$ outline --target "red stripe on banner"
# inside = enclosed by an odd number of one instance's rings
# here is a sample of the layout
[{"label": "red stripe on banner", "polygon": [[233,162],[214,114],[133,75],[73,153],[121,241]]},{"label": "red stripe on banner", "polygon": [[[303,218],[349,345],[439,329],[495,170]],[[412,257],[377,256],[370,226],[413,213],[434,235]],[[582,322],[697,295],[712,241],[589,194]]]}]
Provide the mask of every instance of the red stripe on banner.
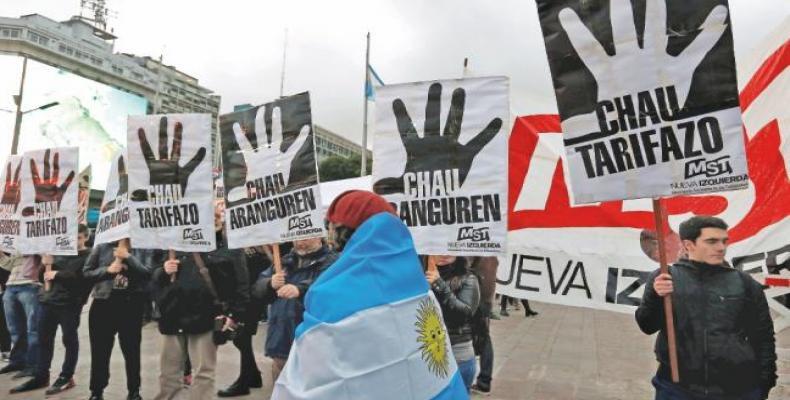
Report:
[{"label": "red stripe on banner", "polygon": [[770,276],[765,278],[765,285],[769,286],[778,287],[790,287],[790,278],[770,277]]},{"label": "red stripe on banner", "polygon": [[790,65],[790,38],[780,47],[766,59],[740,94],[741,110],[747,110],[752,103],[770,84],[779,75]]},{"label": "red stripe on banner", "polygon": [[[623,201],[604,202],[592,205],[573,206],[570,201],[569,189],[566,184],[561,160],[558,160],[551,177],[549,192],[543,209],[515,210],[515,205],[522,190],[529,191],[523,185],[542,135],[561,135],[559,115],[535,115],[517,118],[509,142],[509,164],[508,229],[512,231],[527,228],[599,227],[654,229],[653,211],[622,211]],[[748,212],[740,221],[732,221],[730,232],[730,242],[734,243],[749,238],[768,226],[780,221],[790,214],[790,182],[781,151],[782,135],[778,122],[775,118],[763,127],[746,142],[747,161],[755,196]],[[742,110],[747,109],[790,64],[790,39],[765,61],[749,82],[741,94]],[[699,196],[679,196],[666,199],[664,204],[669,215],[677,215],[689,213],[700,215],[719,215],[730,206],[724,194]]]}]

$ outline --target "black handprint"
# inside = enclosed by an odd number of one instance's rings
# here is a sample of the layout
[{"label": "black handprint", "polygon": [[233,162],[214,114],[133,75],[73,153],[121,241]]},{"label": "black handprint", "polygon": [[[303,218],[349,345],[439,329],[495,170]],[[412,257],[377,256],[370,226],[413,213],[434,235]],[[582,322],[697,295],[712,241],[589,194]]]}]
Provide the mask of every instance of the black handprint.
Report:
[{"label": "black handprint", "polygon": [[[499,118],[493,119],[484,130],[464,145],[457,142],[460,135],[466,96],[464,89],[458,88],[453,91],[450,109],[443,134],[440,134],[440,104],[442,87],[440,83],[435,83],[430,86],[426,105],[424,131],[423,137],[419,137],[402,99],[393,100],[393,108],[401,138],[407,154],[407,160],[404,173],[455,169],[459,170],[459,186],[464,183],[475,157],[493,138],[501,128],[503,121]],[[398,178],[384,178],[374,183],[374,192],[381,194],[404,193],[403,175]]]},{"label": "black handprint", "polygon": [[[50,150],[48,149],[44,153],[43,168],[43,176],[40,175],[35,160],[30,159],[30,167],[35,194],[35,203],[57,202],[57,210],[59,210],[63,197],[72,181],[75,176],[75,172],[71,171],[62,184],[58,186],[60,170],[59,161],[59,153],[55,152],[52,158],[52,165],[50,169]],[[23,216],[32,216],[35,212],[33,207],[26,207],[22,212]]]},{"label": "black handprint", "polygon": [[11,205],[11,212],[15,214],[21,199],[20,170],[21,172],[22,162],[20,161],[16,169],[12,180],[12,163],[10,160],[7,165],[5,182],[3,195],[0,199],[0,204],[7,205]]},{"label": "black handprint", "polygon": [[117,200],[128,193],[128,174],[125,165],[124,158],[121,154],[118,159],[117,167],[118,177],[118,188],[115,196],[102,207],[101,212],[105,213],[115,208]]},{"label": "black handprint", "polygon": [[[142,153],[149,171],[149,185],[179,185],[181,189],[181,194],[184,194],[190,176],[205,157],[207,148],[201,147],[190,161],[183,168],[178,164],[181,156],[182,133],[183,127],[180,122],[176,122],[174,129],[173,142],[169,159],[168,152],[167,117],[162,117],[160,121],[159,134],[159,159],[156,158],[146,137],[145,131],[141,128],[138,129],[138,136]],[[137,190],[132,193],[132,201],[143,201],[148,200],[148,190]]]}]

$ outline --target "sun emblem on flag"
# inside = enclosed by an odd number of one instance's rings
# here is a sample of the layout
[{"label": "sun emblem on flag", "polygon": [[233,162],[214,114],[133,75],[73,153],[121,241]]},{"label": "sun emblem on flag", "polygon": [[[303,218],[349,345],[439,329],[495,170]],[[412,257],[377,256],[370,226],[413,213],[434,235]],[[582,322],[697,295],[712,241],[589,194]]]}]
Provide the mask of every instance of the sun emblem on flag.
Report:
[{"label": "sun emblem on flag", "polygon": [[421,353],[422,358],[432,373],[441,378],[447,377],[449,373],[450,363],[446,340],[446,331],[439,311],[434,303],[430,298],[426,298],[421,302],[417,311],[417,319],[416,324]]}]

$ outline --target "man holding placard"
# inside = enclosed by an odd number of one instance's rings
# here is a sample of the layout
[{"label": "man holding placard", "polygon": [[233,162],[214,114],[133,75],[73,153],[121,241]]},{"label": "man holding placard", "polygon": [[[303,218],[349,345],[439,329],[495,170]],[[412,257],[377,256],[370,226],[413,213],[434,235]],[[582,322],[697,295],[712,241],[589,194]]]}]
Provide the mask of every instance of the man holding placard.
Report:
[{"label": "man holding placard", "polygon": [[[776,385],[776,355],[773,323],[762,287],[748,273],[731,268],[724,259],[728,243],[727,223],[717,217],[696,216],[682,223],[678,230],[689,259],[681,259],[670,268],[670,273],[653,272],[647,282],[641,304],[636,311],[636,319],[642,331],[648,334],[659,332],[654,349],[660,366],[653,380],[657,400],[712,398],[755,400],[767,399],[770,389]],[[681,383],[672,383],[663,313],[663,297],[673,294]]]},{"label": "man holding placard", "polygon": [[155,270],[153,277],[154,297],[161,315],[159,321],[159,330],[162,335],[162,352],[160,360],[160,388],[155,400],[175,399],[183,389],[183,355],[187,351],[193,370],[193,380],[188,392],[188,399],[214,399],[215,389],[214,372],[216,365],[217,346],[233,339],[236,330],[243,329],[239,324],[249,305],[249,286],[246,260],[242,251],[229,249],[224,246],[222,212],[221,207],[215,207],[215,239],[219,246],[217,250],[206,253],[175,252],[172,257]]}]

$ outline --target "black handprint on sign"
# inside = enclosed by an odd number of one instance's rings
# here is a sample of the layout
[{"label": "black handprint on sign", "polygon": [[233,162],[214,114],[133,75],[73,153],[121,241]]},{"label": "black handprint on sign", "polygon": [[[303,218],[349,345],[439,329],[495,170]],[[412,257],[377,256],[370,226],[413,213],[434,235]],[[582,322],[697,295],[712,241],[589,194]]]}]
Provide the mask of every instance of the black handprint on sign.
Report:
[{"label": "black handprint on sign", "polygon": [[9,160],[6,170],[6,176],[3,195],[0,199],[0,204],[11,206],[11,212],[15,214],[21,199],[21,190],[20,179],[21,181],[20,173],[22,165],[21,161],[19,162],[12,179],[12,162]]},{"label": "black handprint on sign", "polygon": [[[156,158],[146,137],[144,129],[138,128],[138,136],[142,153],[149,171],[149,182],[150,186],[159,185],[179,185],[181,189],[181,195],[185,194],[185,190],[190,176],[205,157],[206,153],[206,147],[201,147],[189,162],[183,168],[179,164],[181,153],[182,135],[183,127],[180,122],[175,122],[172,147],[168,159],[167,117],[161,117],[159,131],[159,159]],[[132,201],[143,201],[148,200],[148,190],[137,190],[132,193]]]},{"label": "black handprint on sign", "polygon": [[[40,175],[35,160],[30,159],[30,168],[35,194],[35,203],[57,202],[57,206],[56,213],[59,210],[63,197],[72,181],[75,176],[75,172],[71,171],[62,184],[58,186],[60,172],[59,157],[59,153],[55,152],[52,158],[52,164],[50,168],[50,150],[48,149],[44,153],[43,168],[43,175]],[[35,212],[33,207],[26,207],[22,212],[23,216],[32,216]]]},{"label": "black handprint on sign", "polygon": [[128,174],[125,165],[124,158],[121,154],[118,159],[117,167],[118,179],[118,188],[116,193],[114,197],[104,205],[102,207],[101,212],[105,213],[115,208],[117,200],[128,193]]},{"label": "black handprint on sign", "polygon": [[[485,129],[464,145],[457,142],[460,135],[466,96],[464,89],[460,88],[453,91],[450,108],[443,134],[440,134],[441,96],[442,87],[440,83],[433,83],[429,89],[425,114],[424,135],[420,138],[402,100],[398,99],[393,101],[393,108],[401,138],[407,154],[407,159],[404,173],[411,172],[433,171],[459,169],[459,185],[463,185],[469,172],[473,160],[485,146],[489,143],[502,127],[502,121],[499,117],[492,120]],[[397,178],[384,178],[374,183],[374,192],[381,194],[404,193],[403,175]]]}]

